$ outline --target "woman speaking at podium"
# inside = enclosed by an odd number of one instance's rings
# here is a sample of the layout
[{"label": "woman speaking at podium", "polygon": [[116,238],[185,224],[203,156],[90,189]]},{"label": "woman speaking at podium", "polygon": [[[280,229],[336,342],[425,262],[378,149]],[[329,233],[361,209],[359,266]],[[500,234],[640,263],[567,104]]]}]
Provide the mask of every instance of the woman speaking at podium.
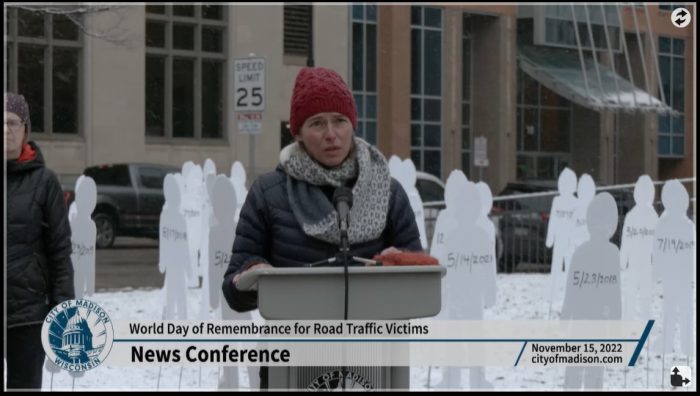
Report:
[{"label": "woman speaking at podium", "polygon": [[[350,249],[348,256],[371,258],[378,254],[422,250],[415,218],[406,193],[397,181],[391,178],[385,157],[374,147],[353,135],[357,125],[357,111],[351,92],[338,73],[322,67],[308,68],[299,71],[292,94],[290,114],[290,129],[295,141],[281,150],[279,163],[275,170],[257,178],[251,187],[241,211],[230,263],[225,275],[222,287],[225,298],[232,309],[241,312],[257,308],[257,292],[241,292],[236,287],[236,282],[244,271],[265,267],[296,267],[334,257],[339,252],[340,234],[337,214],[332,198],[336,188],[345,186],[352,189],[353,203],[349,213],[348,240]],[[265,377],[260,384],[265,385]]]}]

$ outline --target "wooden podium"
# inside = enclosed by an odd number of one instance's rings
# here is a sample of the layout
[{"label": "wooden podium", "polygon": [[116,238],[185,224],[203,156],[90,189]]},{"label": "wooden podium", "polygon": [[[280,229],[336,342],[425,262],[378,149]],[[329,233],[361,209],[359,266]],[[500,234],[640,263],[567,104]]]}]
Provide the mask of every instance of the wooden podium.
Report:
[{"label": "wooden podium", "polygon": [[[404,320],[435,316],[441,311],[441,279],[447,270],[442,266],[388,266],[384,267],[348,267],[348,320]],[[237,288],[243,291],[258,290],[258,307],[263,318],[271,320],[342,320],[344,313],[344,267],[303,268],[268,268],[251,271],[240,277]],[[346,389],[353,390],[362,387],[366,389],[369,381],[372,389],[409,389],[410,381],[409,367],[350,367],[344,368],[351,373],[340,373],[340,367],[269,367],[269,389],[313,389],[320,381],[327,380],[320,390],[337,387],[337,376],[346,375]],[[363,378],[362,385],[352,381],[347,382],[351,378]]]}]

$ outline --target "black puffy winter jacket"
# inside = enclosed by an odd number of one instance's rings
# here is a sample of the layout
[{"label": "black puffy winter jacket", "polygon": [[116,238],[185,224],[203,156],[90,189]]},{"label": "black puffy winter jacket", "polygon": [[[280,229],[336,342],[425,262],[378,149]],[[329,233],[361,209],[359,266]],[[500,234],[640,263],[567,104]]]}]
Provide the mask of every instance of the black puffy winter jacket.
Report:
[{"label": "black puffy winter jacket", "polygon": [[[332,257],[339,251],[337,246],[309,236],[304,233],[290,206],[286,186],[287,176],[279,165],[276,170],[261,176],[253,183],[242,208],[234,242],[230,264],[224,276],[222,287],[223,293],[230,307],[240,313],[257,308],[257,292],[243,292],[236,289],[232,282],[233,277],[253,264],[260,262],[267,262],[276,267],[298,267]],[[399,249],[414,251],[422,250],[415,218],[406,193],[398,182],[392,178],[390,190],[390,200],[386,226],[380,238],[370,241],[350,246],[349,256],[371,258],[386,248],[393,246]]]},{"label": "black puffy winter jacket", "polygon": [[55,174],[45,167],[43,157],[39,149],[34,143],[28,143],[36,153],[35,158],[24,161],[7,161],[7,204],[6,208],[7,228],[7,265],[6,269],[7,321],[7,328],[25,325],[42,323],[51,308],[64,301],[74,298],[73,268],[70,257],[72,247],[70,238],[71,234],[61,187]]}]

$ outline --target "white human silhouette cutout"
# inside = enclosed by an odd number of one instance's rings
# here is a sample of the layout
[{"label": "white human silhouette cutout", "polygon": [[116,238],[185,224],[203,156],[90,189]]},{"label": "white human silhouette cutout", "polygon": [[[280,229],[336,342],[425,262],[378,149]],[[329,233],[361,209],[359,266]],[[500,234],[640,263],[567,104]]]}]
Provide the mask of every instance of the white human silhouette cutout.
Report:
[{"label": "white human silhouette cutout", "polygon": [[421,244],[424,250],[428,248],[425,226],[425,218],[422,200],[416,188],[416,169],[412,160],[408,159],[401,161],[397,156],[392,156],[388,164],[391,176],[399,182],[408,196],[410,204],[415,216],[420,238]]},{"label": "white human silhouette cutout", "polygon": [[596,185],[593,179],[589,174],[584,174],[580,177],[577,190],[578,204],[574,213],[574,229],[573,236],[574,248],[579,246],[590,238],[590,237],[586,223],[588,206],[595,196]]},{"label": "white human silhouette cutout", "polygon": [[565,168],[561,173],[558,180],[558,187],[559,195],[553,199],[548,225],[546,241],[546,246],[553,249],[552,253],[550,292],[548,297],[551,304],[562,300],[566,278],[566,269],[570,264],[571,253],[573,248],[572,235],[574,228],[574,214],[578,201],[574,194],[577,188],[577,179],[575,174],[570,168]]},{"label": "white human silhouette cutout", "polygon": [[[493,205],[493,198],[492,193],[488,185],[485,182],[481,181],[475,184],[479,193],[481,202],[481,211],[476,224],[485,231],[492,246],[493,257],[497,259],[496,250],[496,231],[494,223],[490,220],[488,216],[492,209]],[[495,305],[496,301],[497,288],[488,289],[493,292],[485,296],[485,307],[491,307]],[[497,273],[497,263],[495,259],[491,267],[492,271],[488,283],[496,285]]]},{"label": "white human silhouette cutout", "polygon": [[[444,307],[448,318],[452,320],[482,320],[484,306],[495,299],[496,286],[492,268],[495,264],[495,254],[487,233],[477,223],[481,210],[481,201],[477,187],[473,183],[466,181],[466,177],[454,176],[455,189],[451,188],[447,197],[448,214],[456,220],[456,227],[450,233],[445,235],[445,246],[439,250],[438,260],[447,267],[447,272],[443,280],[443,285],[447,290],[447,298]],[[470,367],[470,385],[473,389],[492,388],[491,384],[485,380],[484,367]],[[452,389],[461,387],[460,380],[461,369],[457,367],[446,367],[443,376],[443,384]],[[454,201],[465,203],[452,208]],[[453,193],[456,198],[451,198]]]},{"label": "white human silhouette cutout", "polygon": [[209,265],[208,258],[208,243],[210,227],[211,206],[210,197],[210,193],[213,188],[214,179],[216,178],[216,167],[213,161],[209,158],[205,161],[202,184],[199,191],[199,201],[201,206],[200,213],[200,219],[201,223],[200,228],[199,255],[199,260],[198,267],[200,276],[206,277],[206,271]]},{"label": "white human silhouette cutout", "polygon": [[[447,180],[444,192],[444,199],[446,208],[440,211],[437,218],[430,247],[430,252],[432,256],[437,258],[442,257],[445,244],[445,236],[452,232],[457,226],[456,219],[450,214],[450,210],[458,210],[460,203],[460,195],[459,191],[463,191],[463,186],[469,181],[461,170],[453,170],[450,174]],[[439,315],[446,314],[445,304],[446,300],[446,289],[442,287],[443,295],[442,297],[443,305]],[[441,264],[446,265],[442,261]]]},{"label": "white human silhouette cutout", "polygon": [[[561,320],[621,320],[621,313],[620,258],[618,247],[609,241],[614,234],[618,221],[618,211],[614,198],[608,193],[604,192],[595,196],[587,209],[586,226],[591,239],[578,246],[573,255],[567,280],[566,293],[561,315]],[[566,367],[564,388],[569,389],[579,388],[583,385],[584,389],[602,389],[603,381],[604,367]]]},{"label": "white human silhouette cutout", "polygon": [[235,214],[235,222],[238,222],[240,214],[241,209],[246,199],[248,191],[246,187],[246,180],[247,178],[245,168],[238,160],[232,164],[230,176],[230,180],[232,181],[236,194],[238,206],[237,206]]},{"label": "white human silhouette cutout", "polygon": [[92,177],[81,175],[76,183],[75,194],[75,200],[71,206],[75,213],[68,218],[71,229],[71,236],[72,248],[71,259],[74,270],[74,282],[76,298],[81,298],[95,293],[95,260],[96,226],[91,217],[96,205],[97,187]]},{"label": "white human silhouette cutout", "polygon": [[214,216],[210,198],[213,193],[215,180],[218,177],[214,174],[205,174],[205,182],[202,186],[203,190],[200,195],[202,198],[202,214],[201,237],[199,251],[200,252],[199,259],[199,273],[202,278],[202,288],[200,296],[200,320],[208,320],[210,317],[210,308],[209,295],[211,287],[219,289],[218,285],[210,283],[209,271],[210,267],[209,252],[209,245],[210,233],[212,225],[218,221]]},{"label": "white human silhouette cutout", "polygon": [[201,217],[202,205],[201,191],[203,182],[202,168],[198,165],[194,165],[184,178],[185,182],[185,194],[182,198],[182,206],[187,226],[187,239],[189,250],[189,256],[191,272],[195,275],[188,279],[188,287],[198,287],[200,271],[199,268],[199,259],[202,223]]},{"label": "white human silhouette cutout", "polygon": [[194,277],[189,261],[187,238],[187,225],[184,217],[180,210],[180,191],[173,175],[169,174],[165,177],[163,186],[165,198],[165,202],[160,218],[159,271],[165,274],[164,290],[165,298],[165,319],[170,320],[176,319],[187,320],[186,281],[186,277]]},{"label": "white human silhouette cutout", "polygon": [[634,191],[635,206],[626,215],[623,226],[620,252],[621,266],[623,309],[623,319],[631,320],[636,319],[648,320],[651,316],[650,308],[653,287],[652,278],[652,264],[651,260],[655,229],[659,220],[658,215],[653,206],[655,191],[654,185],[650,177],[642,174],[638,179]]},{"label": "white human silhouette cutout", "polygon": [[688,192],[679,181],[674,179],[666,182],[663,187],[661,196],[664,210],[655,230],[652,256],[654,278],[662,280],[663,300],[663,353],[674,353],[675,326],[679,326],[681,352],[687,356],[694,356],[694,319],[692,314],[693,300],[693,281],[695,277],[695,250],[696,246],[695,231],[695,225],[687,216],[689,201]]}]

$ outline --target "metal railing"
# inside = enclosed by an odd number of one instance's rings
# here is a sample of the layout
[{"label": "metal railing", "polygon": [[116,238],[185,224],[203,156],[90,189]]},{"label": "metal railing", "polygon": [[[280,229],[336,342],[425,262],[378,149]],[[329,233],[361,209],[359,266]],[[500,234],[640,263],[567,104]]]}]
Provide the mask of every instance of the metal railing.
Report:
[{"label": "metal railing", "polygon": [[[499,272],[550,272],[552,249],[545,247],[550,211],[553,199],[559,194],[557,190],[544,192],[493,197],[494,206],[489,216],[496,226],[497,235],[496,239]],[[635,184],[618,185],[597,187],[596,192],[608,191],[614,197],[618,207],[618,221],[617,230],[611,241],[619,247],[625,216],[635,205],[633,192]],[[428,242],[431,243],[436,220],[440,211],[446,207],[443,201],[424,203],[424,209]],[[664,210],[660,200],[661,186],[666,182],[658,180],[655,184],[656,196],[654,206],[659,214]],[[695,197],[691,195],[688,215],[695,223]],[[693,186],[696,178],[677,179],[683,184]],[[695,188],[688,188],[691,194],[695,194]]]}]

